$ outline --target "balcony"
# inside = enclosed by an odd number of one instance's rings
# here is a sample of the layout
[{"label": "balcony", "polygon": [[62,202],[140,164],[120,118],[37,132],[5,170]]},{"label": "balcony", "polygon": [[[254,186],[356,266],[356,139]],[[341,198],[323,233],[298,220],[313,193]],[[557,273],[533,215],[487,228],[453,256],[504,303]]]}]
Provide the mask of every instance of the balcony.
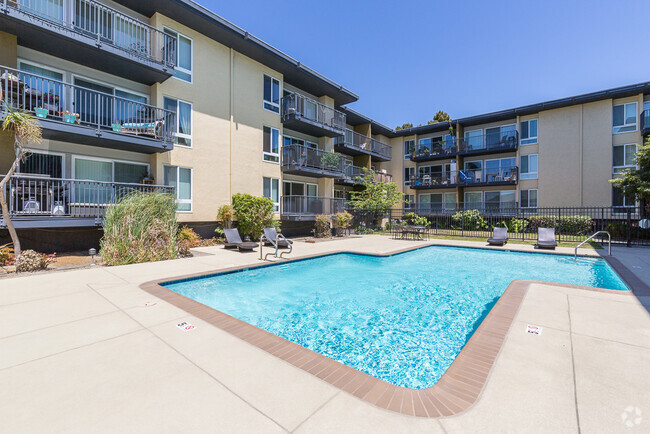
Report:
[{"label": "balcony", "polygon": [[640,116],[640,124],[641,132],[643,136],[650,134],[650,109],[647,109],[642,112]]},{"label": "balcony", "polygon": [[[348,164],[345,168],[345,173],[344,177],[335,179],[335,183],[341,185],[361,185],[365,174],[364,171],[365,168],[352,165]],[[392,175],[386,173],[374,171],[369,171],[373,174],[373,178],[375,182],[392,182]]]},{"label": "balcony", "polygon": [[287,220],[306,221],[315,220],[315,216],[321,214],[332,215],[345,210],[345,199],[340,198],[309,196],[283,196],[281,204],[281,215],[282,219]]},{"label": "balcony", "polygon": [[319,102],[301,95],[294,93],[290,95],[282,98],[282,121],[285,127],[302,133],[317,137],[327,136],[328,137],[334,137],[343,135],[345,130],[346,118],[345,114]]},{"label": "balcony", "polygon": [[13,69],[0,66],[0,89],[3,100],[0,104],[0,119],[3,119],[4,104],[9,104],[15,108],[28,111],[38,117],[43,133],[44,138],[101,147],[144,153],[164,152],[173,149],[174,134],[176,129],[176,114],[164,109],[37,75],[29,74]]},{"label": "balcony", "polygon": [[281,168],[284,173],[314,177],[320,177],[343,178],[345,174],[345,161],[340,154],[328,152],[302,145],[289,145],[282,148]]},{"label": "balcony", "polygon": [[411,161],[419,162],[449,159],[458,156],[465,156],[485,154],[493,154],[509,152],[513,152],[517,150],[519,142],[517,131],[505,131],[500,133],[491,133],[469,137],[458,140],[455,138],[434,141],[430,144],[426,145],[419,144],[410,157]]},{"label": "balcony", "polygon": [[337,136],[335,139],[335,150],[341,153],[354,156],[359,155],[370,155],[376,161],[390,161],[392,158],[392,148],[388,145],[359,133],[346,129],[344,136]]},{"label": "balcony", "polygon": [[[175,188],[166,186],[108,182],[85,180],[54,178],[43,175],[14,175],[9,180],[4,190],[5,197],[9,208],[9,214],[15,227],[21,228],[69,227],[92,226],[101,226],[106,208],[120,198],[132,192],[163,192],[173,194]],[[7,227],[4,221],[0,216],[0,228]]]},{"label": "balcony", "polygon": [[19,45],[23,46],[115,75],[150,85],[158,82],[162,82],[173,75],[176,56],[176,42],[174,38],[147,24],[101,3],[91,0],[0,0],[0,27],[4,31],[17,35]]},{"label": "balcony", "polygon": [[417,190],[434,189],[461,187],[474,187],[498,185],[516,185],[518,181],[518,167],[502,167],[504,168],[479,170],[464,170],[455,172],[416,176],[411,178],[410,185],[411,189]]}]

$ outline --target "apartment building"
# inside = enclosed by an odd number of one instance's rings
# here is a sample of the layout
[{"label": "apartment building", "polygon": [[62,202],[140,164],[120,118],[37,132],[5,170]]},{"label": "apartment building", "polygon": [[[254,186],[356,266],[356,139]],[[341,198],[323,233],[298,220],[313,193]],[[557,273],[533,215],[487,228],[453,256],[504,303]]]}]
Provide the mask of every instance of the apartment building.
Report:
[{"label": "apartment building", "polygon": [[[197,4],[183,0],[138,1],[134,0],[0,0],[0,88],[5,102],[38,116],[45,140],[30,147],[31,152],[5,190],[13,219],[28,247],[32,243],[83,249],[96,246],[106,205],[131,190],[172,192],[176,197],[179,221],[208,236],[214,228],[217,210],[236,193],[270,196],[286,233],[308,232],[316,215],[343,211],[351,190],[362,188],[356,178],[369,168],[377,179],[397,181],[407,196],[406,207],[435,211],[462,207],[619,206],[627,204],[626,197],[613,190],[607,180],[632,163],[631,157],[647,126],[649,83],[397,131],[347,107],[359,96]],[[5,172],[13,160],[12,137],[0,135],[0,173]]]}]

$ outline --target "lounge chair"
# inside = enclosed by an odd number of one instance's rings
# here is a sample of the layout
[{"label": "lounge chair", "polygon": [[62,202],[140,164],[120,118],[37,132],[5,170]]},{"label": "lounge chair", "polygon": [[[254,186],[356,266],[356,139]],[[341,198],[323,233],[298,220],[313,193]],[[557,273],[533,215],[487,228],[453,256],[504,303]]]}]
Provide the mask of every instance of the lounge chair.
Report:
[{"label": "lounge chair", "polygon": [[538,229],[537,248],[548,248],[553,249],[557,246],[557,242],[555,240],[555,228],[543,228],[539,227]]},{"label": "lounge chair", "polygon": [[224,248],[238,248],[240,251],[245,250],[251,251],[259,245],[255,242],[242,242],[238,229],[234,228],[235,229],[224,229],[225,236],[227,241],[224,246]]},{"label": "lounge chair", "polygon": [[280,248],[289,248],[293,241],[286,239],[282,234],[278,234],[276,228],[263,228],[265,239],[275,247]]},{"label": "lounge chair", "polygon": [[502,246],[506,244],[508,239],[507,232],[507,228],[495,227],[493,230],[493,236],[486,241],[491,245],[495,245]]}]

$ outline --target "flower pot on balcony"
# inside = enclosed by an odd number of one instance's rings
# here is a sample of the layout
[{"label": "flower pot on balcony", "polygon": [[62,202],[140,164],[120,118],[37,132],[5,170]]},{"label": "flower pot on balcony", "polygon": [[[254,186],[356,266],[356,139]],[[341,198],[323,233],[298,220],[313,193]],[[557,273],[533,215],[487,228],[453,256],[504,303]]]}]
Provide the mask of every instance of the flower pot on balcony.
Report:
[{"label": "flower pot on balcony", "polygon": [[115,132],[121,132],[122,128],[122,125],[120,124],[112,124],[112,131]]},{"label": "flower pot on balcony", "polygon": [[48,115],[50,111],[44,108],[37,108],[35,109],[36,117],[39,118],[43,118],[43,119],[47,118]]},{"label": "flower pot on balcony", "polygon": [[76,121],[76,115],[74,114],[64,114],[63,117],[64,122],[74,124]]}]

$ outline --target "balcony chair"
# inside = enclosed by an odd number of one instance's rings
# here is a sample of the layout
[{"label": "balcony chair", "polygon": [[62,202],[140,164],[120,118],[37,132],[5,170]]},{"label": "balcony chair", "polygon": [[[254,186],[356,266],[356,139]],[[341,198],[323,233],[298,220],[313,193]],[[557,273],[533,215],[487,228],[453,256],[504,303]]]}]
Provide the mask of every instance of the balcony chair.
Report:
[{"label": "balcony chair", "polygon": [[508,239],[507,232],[507,228],[495,227],[493,229],[493,233],[492,237],[487,240],[488,244],[493,245],[502,246],[506,244]]},{"label": "balcony chair", "polygon": [[555,238],[555,228],[543,228],[538,228],[537,248],[545,248],[554,249],[557,245]]},{"label": "balcony chair", "polygon": [[227,241],[224,245],[224,248],[237,248],[241,251],[253,251],[254,248],[258,246],[256,242],[242,242],[238,229],[234,228],[235,229],[224,229],[224,233]]}]

